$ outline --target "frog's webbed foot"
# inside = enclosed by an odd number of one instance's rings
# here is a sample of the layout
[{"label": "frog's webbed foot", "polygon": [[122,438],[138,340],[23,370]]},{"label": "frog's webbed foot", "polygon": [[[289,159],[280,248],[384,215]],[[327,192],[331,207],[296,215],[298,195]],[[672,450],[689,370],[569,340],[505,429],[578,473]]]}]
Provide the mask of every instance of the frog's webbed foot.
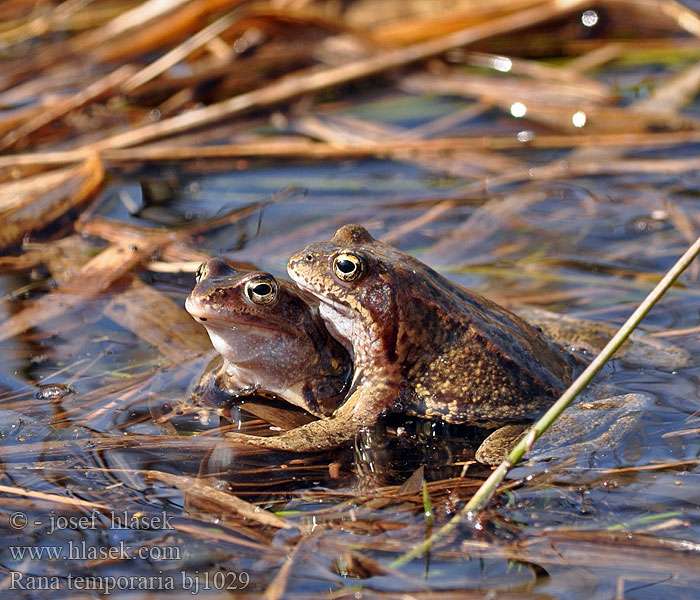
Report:
[{"label": "frog's webbed foot", "polygon": [[554,458],[579,457],[586,457],[586,463],[591,464],[592,459],[598,460],[619,454],[628,458],[642,451],[646,443],[643,437],[642,416],[649,413],[653,404],[653,399],[646,394],[634,393],[619,395],[575,404],[558,418],[533,449],[528,458],[533,462],[550,460]]},{"label": "frog's webbed foot", "polygon": [[514,424],[500,427],[487,436],[476,451],[475,456],[476,460],[480,463],[491,466],[496,466],[506,458],[510,451],[520,440],[529,428],[529,425]]},{"label": "frog's webbed foot", "polygon": [[[526,458],[530,463],[583,456],[602,456],[619,451],[636,451],[636,447],[644,442],[622,445],[629,435],[639,431],[640,415],[648,412],[653,399],[645,394],[630,393],[586,402],[580,402],[567,409],[541,437]],[[508,425],[494,431],[486,438],[475,454],[479,462],[493,466],[503,460],[514,446],[529,429],[528,425]]]}]

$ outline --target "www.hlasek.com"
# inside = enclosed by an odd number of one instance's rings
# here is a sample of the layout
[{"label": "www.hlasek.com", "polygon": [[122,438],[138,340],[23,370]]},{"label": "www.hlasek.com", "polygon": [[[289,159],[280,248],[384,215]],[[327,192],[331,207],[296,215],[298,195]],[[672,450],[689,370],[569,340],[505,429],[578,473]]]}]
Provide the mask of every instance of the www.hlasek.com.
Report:
[{"label": "www.hlasek.com", "polygon": [[69,540],[67,544],[54,546],[9,546],[8,549],[13,560],[18,562],[26,559],[37,560],[45,559],[50,560],[69,560],[82,561],[105,560],[182,560],[181,548],[177,545],[132,546],[122,541],[115,545],[109,546],[93,546],[84,541],[76,542]]},{"label": "www.hlasek.com", "polygon": [[181,571],[175,574],[164,574],[160,570],[157,575],[127,576],[74,576],[70,574],[63,576],[45,576],[27,575],[20,572],[11,571],[9,590],[63,590],[96,591],[104,595],[109,595],[114,591],[130,590],[153,591],[173,590],[178,589],[189,592],[193,595],[205,590],[241,590],[246,588],[251,581],[248,572],[192,572]]}]

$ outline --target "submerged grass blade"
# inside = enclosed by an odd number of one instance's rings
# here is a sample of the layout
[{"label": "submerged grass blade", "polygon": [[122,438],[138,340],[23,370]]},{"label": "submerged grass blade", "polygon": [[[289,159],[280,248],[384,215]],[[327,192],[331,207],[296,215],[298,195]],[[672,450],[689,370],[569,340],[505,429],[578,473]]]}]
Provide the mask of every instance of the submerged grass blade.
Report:
[{"label": "submerged grass blade", "polygon": [[603,349],[549,410],[532,426],[528,433],[511,451],[505,460],[495,469],[470,500],[456,515],[436,532],[410,551],[393,561],[390,566],[394,568],[400,567],[423,554],[433,545],[454,530],[465,518],[469,519],[486,505],[507,473],[532,446],[537,439],[549,428],[556,419],[594,377],[603,366],[612,356],[678,277],[700,253],[700,236],[677,261],[628,319]]}]

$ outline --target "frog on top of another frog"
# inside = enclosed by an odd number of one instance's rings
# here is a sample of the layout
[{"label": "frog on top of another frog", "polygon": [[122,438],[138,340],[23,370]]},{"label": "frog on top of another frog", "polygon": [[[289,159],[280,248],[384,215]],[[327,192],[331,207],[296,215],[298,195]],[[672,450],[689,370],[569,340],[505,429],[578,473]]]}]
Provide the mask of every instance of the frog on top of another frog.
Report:
[{"label": "frog on top of another frog", "polygon": [[330,332],[351,352],[354,365],[353,381],[344,402],[332,415],[270,438],[228,434],[233,440],[264,447],[292,451],[310,451],[333,448],[351,440],[363,428],[376,422],[383,414],[393,411],[460,424],[494,425],[531,420],[548,408],[570,382],[575,359],[562,348],[550,342],[541,332],[516,315],[486,299],[456,285],[415,258],[375,239],[360,225],[348,225],[339,229],[331,240],[310,245],[290,258],[287,271],[302,290],[312,293],[320,302],[319,312]]},{"label": "frog on top of another frog", "polygon": [[352,363],[347,351],[329,335],[318,313],[318,301],[289,282],[260,271],[239,273],[221,258],[213,258],[199,266],[196,275],[196,283],[185,304],[187,311],[206,328],[214,347],[224,359],[223,367],[217,376],[217,385],[236,396],[257,395],[278,397],[297,406],[318,417],[329,416],[343,401],[352,370]]}]

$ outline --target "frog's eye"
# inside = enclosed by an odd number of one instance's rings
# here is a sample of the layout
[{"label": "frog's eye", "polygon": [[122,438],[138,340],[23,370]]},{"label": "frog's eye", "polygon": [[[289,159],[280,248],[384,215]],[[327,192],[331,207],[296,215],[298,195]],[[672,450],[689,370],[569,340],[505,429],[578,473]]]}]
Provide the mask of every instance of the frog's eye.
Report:
[{"label": "frog's eye", "polygon": [[364,260],[359,256],[351,252],[341,252],[333,259],[333,271],[336,277],[343,281],[354,281],[360,278],[364,272]]},{"label": "frog's eye", "polygon": [[201,263],[203,264],[200,264],[195,273],[195,281],[198,283],[205,279],[207,275],[207,272],[206,263]]},{"label": "frog's eye", "polygon": [[271,303],[276,299],[278,290],[278,285],[275,279],[269,276],[260,276],[249,280],[245,285],[245,292],[248,298],[255,304],[266,305]]}]

